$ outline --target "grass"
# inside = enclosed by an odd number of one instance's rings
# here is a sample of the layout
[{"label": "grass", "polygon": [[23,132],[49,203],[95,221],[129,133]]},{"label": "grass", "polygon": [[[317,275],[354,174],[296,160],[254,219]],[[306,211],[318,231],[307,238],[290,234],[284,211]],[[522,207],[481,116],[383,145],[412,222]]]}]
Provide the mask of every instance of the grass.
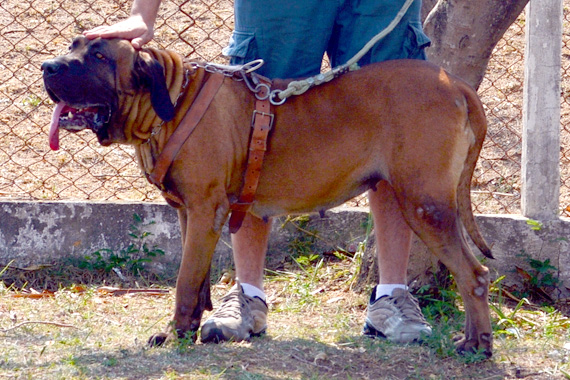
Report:
[{"label": "grass", "polygon": [[[433,325],[434,334],[422,344],[403,346],[360,336],[368,295],[351,291],[351,281],[356,265],[350,258],[340,259],[332,255],[305,263],[292,260],[279,270],[267,271],[266,288],[270,304],[269,327],[267,335],[245,343],[206,344],[185,342],[149,349],[145,344],[148,337],[168,324],[173,307],[173,289],[163,296],[140,294],[116,296],[100,291],[99,284],[61,288],[50,296],[35,299],[17,296],[24,293],[4,288],[0,289],[0,340],[0,378],[21,379],[318,379],[326,378],[357,379],[379,378],[388,379],[567,379],[570,368],[567,357],[570,351],[569,320],[559,309],[535,305],[526,300],[516,305],[500,295],[500,282],[493,287],[492,311],[495,334],[495,349],[493,358],[483,362],[477,354],[461,357],[454,352],[453,338],[462,329],[463,317],[461,303],[453,288],[424,289],[419,295],[424,313]],[[212,288],[214,303],[229,290],[230,284],[215,284]]]}]

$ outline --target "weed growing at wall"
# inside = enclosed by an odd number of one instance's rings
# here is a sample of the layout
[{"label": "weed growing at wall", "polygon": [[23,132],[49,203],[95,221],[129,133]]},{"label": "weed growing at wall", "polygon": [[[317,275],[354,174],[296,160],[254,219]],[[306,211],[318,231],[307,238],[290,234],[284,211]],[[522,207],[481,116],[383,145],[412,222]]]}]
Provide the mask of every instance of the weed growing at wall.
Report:
[{"label": "weed growing at wall", "polygon": [[90,254],[85,256],[79,263],[79,268],[95,271],[102,271],[106,273],[115,272],[123,281],[128,276],[142,276],[147,274],[148,264],[158,257],[164,255],[164,251],[155,245],[150,246],[147,239],[153,234],[148,231],[148,227],[156,223],[152,221],[144,224],[142,219],[138,214],[134,214],[132,223],[129,227],[129,231],[128,235],[132,241],[126,248],[114,249],[105,248],[97,250]]}]

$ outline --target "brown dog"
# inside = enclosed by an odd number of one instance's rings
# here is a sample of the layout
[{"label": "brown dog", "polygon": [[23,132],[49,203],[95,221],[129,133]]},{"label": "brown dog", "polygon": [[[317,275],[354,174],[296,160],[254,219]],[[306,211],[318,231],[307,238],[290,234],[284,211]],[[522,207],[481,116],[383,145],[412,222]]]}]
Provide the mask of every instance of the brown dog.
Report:
[{"label": "brown dog", "polygon": [[[404,218],[413,230],[454,275],[466,309],[465,337],[458,345],[459,351],[479,349],[491,355],[492,335],[488,306],[488,271],[470,252],[462,232],[462,224],[474,242],[487,257],[491,254],[474,221],[470,200],[470,182],[486,131],[485,115],[476,93],[469,86],[430,63],[414,60],[400,60],[369,65],[290,99],[274,109],[274,119],[254,201],[248,212],[262,218],[283,214],[320,211],[340,204],[386,180],[394,189]],[[73,131],[88,128],[95,132],[101,144],[121,143],[134,145],[142,168],[148,176],[153,173],[157,159],[197,96],[206,79],[221,74],[184,62],[177,53],[152,49],[137,51],[125,40],[91,40],[80,37],[75,39],[68,54],[45,62],[42,66],[46,91],[57,104],[50,131],[51,149],[58,149],[58,127]],[[168,166],[162,185],[168,203],[177,207],[182,231],[183,255],[177,283],[173,328],[179,337],[198,330],[203,311],[210,308],[209,271],[213,252],[232,204],[236,203],[244,182],[255,97],[243,82],[225,76],[220,88],[212,95],[213,99]],[[150,339],[155,344],[161,344],[169,334],[159,334]]]}]

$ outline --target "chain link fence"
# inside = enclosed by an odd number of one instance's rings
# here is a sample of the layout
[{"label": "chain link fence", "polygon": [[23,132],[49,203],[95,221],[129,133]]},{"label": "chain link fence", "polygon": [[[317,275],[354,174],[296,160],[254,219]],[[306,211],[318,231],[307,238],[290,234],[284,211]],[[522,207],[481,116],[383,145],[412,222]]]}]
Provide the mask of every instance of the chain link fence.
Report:
[{"label": "chain link fence", "polygon": [[[146,182],[134,160],[134,150],[126,146],[101,147],[90,131],[73,134],[61,133],[61,150],[54,152],[49,150],[47,133],[53,105],[43,89],[40,66],[43,61],[66,52],[70,40],[84,30],[103,24],[111,24],[127,17],[132,0],[62,0],[1,0],[0,5],[0,198],[14,200],[163,201],[158,192]],[[520,214],[522,102],[524,47],[524,14],[508,30],[495,49],[484,81],[478,90],[486,109],[490,127],[473,183],[473,199],[476,213]],[[227,43],[233,27],[233,0],[166,0],[162,3],[152,45],[177,51],[186,56],[221,63],[227,62],[220,52]],[[565,9],[562,65],[561,176],[561,215],[570,216],[570,80],[570,16]]]}]

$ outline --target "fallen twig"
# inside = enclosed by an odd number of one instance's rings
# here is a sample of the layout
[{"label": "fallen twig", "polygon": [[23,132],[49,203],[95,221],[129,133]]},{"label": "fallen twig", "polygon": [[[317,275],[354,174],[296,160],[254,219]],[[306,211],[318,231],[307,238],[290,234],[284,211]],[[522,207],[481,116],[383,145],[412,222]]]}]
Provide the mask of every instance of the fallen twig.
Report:
[{"label": "fallen twig", "polygon": [[109,287],[100,287],[96,289],[98,293],[107,295],[120,296],[130,294],[142,294],[156,296],[161,296],[169,294],[169,290],[165,289],[129,289]]},{"label": "fallen twig", "polygon": [[28,324],[40,324],[51,325],[59,327],[73,328],[77,328],[76,326],[60,323],[55,322],[39,321],[25,321],[27,322],[22,322],[10,328],[6,329],[0,329],[0,333],[5,333],[16,329]]},{"label": "fallen twig", "polygon": [[55,296],[55,292],[47,290],[43,290],[42,292],[35,291],[34,289],[30,289],[32,290],[28,292],[18,293],[11,296],[14,298],[28,298],[37,299],[49,297],[53,297]]},{"label": "fallen twig", "polygon": [[315,366],[319,368],[324,368],[322,369],[330,370],[329,366],[321,365],[313,361],[307,360],[295,354],[291,354],[291,357],[303,363]]}]

